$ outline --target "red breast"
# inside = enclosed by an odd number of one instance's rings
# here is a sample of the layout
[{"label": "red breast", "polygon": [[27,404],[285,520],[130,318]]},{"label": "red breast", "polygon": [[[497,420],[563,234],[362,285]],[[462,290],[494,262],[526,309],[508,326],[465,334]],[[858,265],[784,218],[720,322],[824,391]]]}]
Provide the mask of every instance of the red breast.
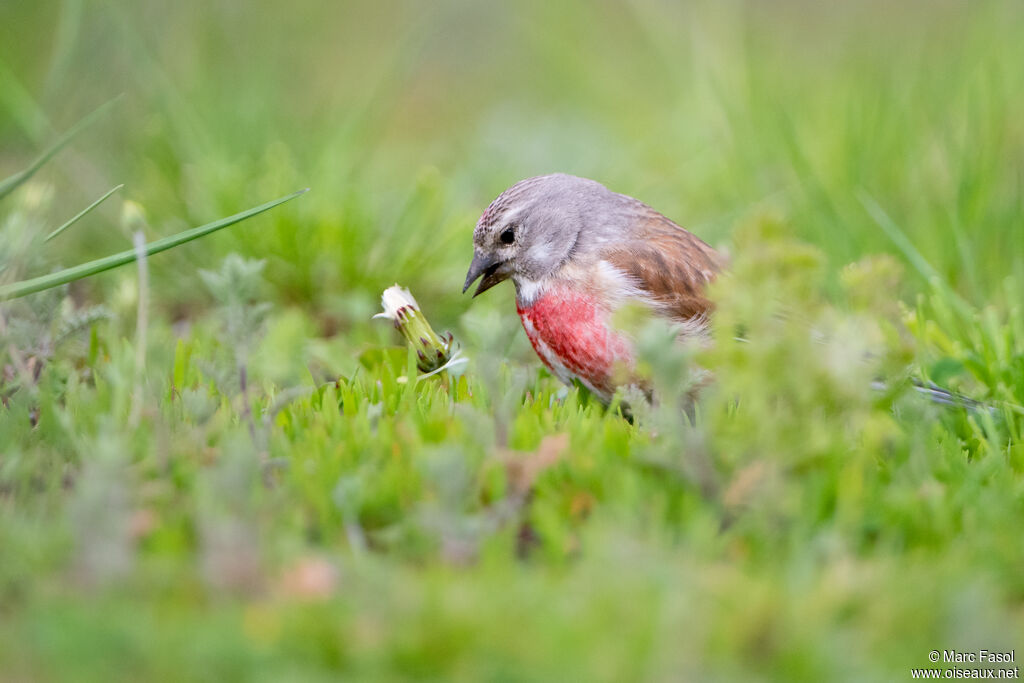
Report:
[{"label": "red breast", "polygon": [[613,375],[619,366],[631,367],[633,356],[631,344],[610,326],[611,308],[591,291],[575,288],[566,283],[557,283],[549,287],[528,305],[517,302],[517,309],[525,331],[535,351],[549,369],[563,381],[569,383],[574,376],[604,400],[609,401],[614,391]]}]

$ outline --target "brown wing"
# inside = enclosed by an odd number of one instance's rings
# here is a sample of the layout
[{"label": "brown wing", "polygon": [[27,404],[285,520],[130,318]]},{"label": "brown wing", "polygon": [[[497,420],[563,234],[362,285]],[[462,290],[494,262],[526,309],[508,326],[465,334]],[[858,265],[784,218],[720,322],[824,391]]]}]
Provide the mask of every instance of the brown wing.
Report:
[{"label": "brown wing", "polygon": [[718,252],[697,237],[645,205],[639,216],[630,227],[628,239],[619,242],[602,253],[602,258],[629,276],[662,307],[667,316],[681,320],[688,320],[711,312],[713,305],[705,296],[705,287],[723,267],[725,261]]}]

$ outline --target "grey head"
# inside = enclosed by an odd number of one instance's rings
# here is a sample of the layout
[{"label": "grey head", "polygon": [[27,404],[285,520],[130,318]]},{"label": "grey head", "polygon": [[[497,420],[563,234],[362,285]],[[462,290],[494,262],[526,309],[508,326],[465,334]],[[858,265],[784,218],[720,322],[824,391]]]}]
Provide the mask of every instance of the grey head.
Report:
[{"label": "grey head", "polygon": [[465,281],[463,293],[480,277],[481,281],[475,292],[476,296],[511,277],[518,284],[525,281],[541,281],[555,272],[575,254],[607,238],[616,231],[615,218],[627,204],[636,200],[612,192],[596,181],[560,173],[529,178],[517,183],[498,196],[482,214],[473,233],[474,257]]}]

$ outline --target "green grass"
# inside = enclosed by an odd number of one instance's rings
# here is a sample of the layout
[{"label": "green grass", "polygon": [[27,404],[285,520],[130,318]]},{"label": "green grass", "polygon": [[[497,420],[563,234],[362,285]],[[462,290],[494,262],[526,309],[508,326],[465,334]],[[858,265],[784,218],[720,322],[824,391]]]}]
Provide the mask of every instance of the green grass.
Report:
[{"label": "green grass", "polygon": [[[936,650],[1012,649],[1024,641],[1024,551],[1017,524],[1024,514],[1024,88],[1024,11],[1013,1],[820,7],[799,3],[540,3],[487,7],[465,2],[285,6],[268,1],[177,9],[165,4],[70,1],[0,4],[0,178],[26,168],[85,113],[123,92],[119,103],[0,201],[0,284],[130,249],[130,233],[142,225],[150,242],[309,185],[313,191],[243,224],[148,259],[146,279],[132,266],[0,304],[0,657],[4,680],[904,680]],[[715,345],[679,354],[652,328],[639,341],[663,400],[630,422],[542,372],[516,321],[509,287],[473,300],[460,295],[475,217],[509,183],[554,169],[591,176],[650,203],[732,255],[731,274],[716,286]],[[464,374],[411,381],[417,362],[388,322],[371,320],[383,289],[397,282],[409,287],[438,331],[451,330],[471,361]],[[911,378],[931,380],[986,403],[988,410],[941,408],[914,395]],[[693,362],[715,373],[690,425],[678,407]],[[79,218],[80,210],[121,182],[121,192]],[[37,249],[71,215],[75,228]]]}]

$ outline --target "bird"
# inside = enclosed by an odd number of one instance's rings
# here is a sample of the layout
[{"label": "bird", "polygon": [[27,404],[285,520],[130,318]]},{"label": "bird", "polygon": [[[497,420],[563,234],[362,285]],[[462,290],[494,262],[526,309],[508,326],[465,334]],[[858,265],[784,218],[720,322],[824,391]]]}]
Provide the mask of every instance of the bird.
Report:
[{"label": "bird", "polygon": [[704,241],[638,199],[612,191],[597,181],[557,172],[521,180],[500,194],[482,213],[473,232],[474,253],[463,288],[463,294],[479,279],[474,298],[510,278],[515,286],[517,312],[530,343],[545,366],[561,381],[570,385],[576,380],[607,406],[621,386],[637,385],[650,398],[648,386],[636,373],[635,340],[613,323],[617,312],[627,306],[641,306],[677,327],[679,338],[705,338],[713,305],[705,291],[727,264],[725,257]]}]

